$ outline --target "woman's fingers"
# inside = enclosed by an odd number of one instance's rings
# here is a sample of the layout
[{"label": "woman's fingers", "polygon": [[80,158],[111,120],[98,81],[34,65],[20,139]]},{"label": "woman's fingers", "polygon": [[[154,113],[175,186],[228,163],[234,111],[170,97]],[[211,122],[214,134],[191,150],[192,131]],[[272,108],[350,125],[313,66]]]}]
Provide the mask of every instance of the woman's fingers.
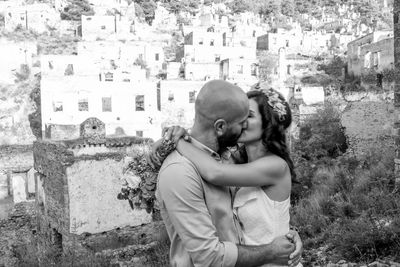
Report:
[{"label": "woman's fingers", "polygon": [[171,140],[172,138],[174,129],[173,126],[172,127],[164,128],[164,132],[163,137],[165,140]]},{"label": "woman's fingers", "polygon": [[164,127],[162,132],[163,134],[163,138],[166,140],[171,140],[175,143],[177,143],[180,138],[183,138],[188,141],[190,140],[188,133],[186,129],[180,126],[173,126],[169,127]]},{"label": "woman's fingers", "polygon": [[175,127],[174,128],[173,134],[174,138],[173,140],[175,144],[176,143],[180,140],[179,139],[184,137],[187,133],[187,132],[184,128],[177,126]]}]

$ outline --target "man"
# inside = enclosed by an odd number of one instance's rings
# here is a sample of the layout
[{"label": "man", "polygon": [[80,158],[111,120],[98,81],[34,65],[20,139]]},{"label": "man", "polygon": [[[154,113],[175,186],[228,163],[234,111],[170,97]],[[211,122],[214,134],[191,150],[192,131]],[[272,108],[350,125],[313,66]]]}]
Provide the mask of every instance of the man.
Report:
[{"label": "man", "polygon": [[[171,241],[170,256],[171,265],[180,267],[195,266],[259,266],[266,263],[281,265],[298,265],[302,248],[301,240],[296,232],[292,232],[296,246],[286,237],[278,237],[270,244],[259,246],[249,246],[241,245],[241,236],[240,227],[234,217],[232,210],[232,198],[230,188],[212,185],[203,180],[192,163],[175,150],[165,160],[160,170],[157,188],[157,198],[159,202],[161,214]],[[238,87],[222,80],[214,80],[205,84],[199,93],[195,103],[195,120],[191,132],[191,140],[192,144],[207,152],[218,161],[222,161],[220,154],[228,147],[235,145],[243,129],[245,129],[249,110],[249,103],[246,94]]]}]

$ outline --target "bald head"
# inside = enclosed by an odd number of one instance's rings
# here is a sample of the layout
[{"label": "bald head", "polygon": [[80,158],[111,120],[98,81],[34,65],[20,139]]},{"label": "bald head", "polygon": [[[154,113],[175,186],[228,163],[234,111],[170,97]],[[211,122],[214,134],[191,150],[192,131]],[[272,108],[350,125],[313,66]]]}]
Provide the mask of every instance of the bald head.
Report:
[{"label": "bald head", "polygon": [[200,91],[196,99],[195,106],[195,124],[201,123],[203,127],[211,127],[216,120],[222,119],[229,123],[242,119],[248,115],[249,104],[247,96],[241,88],[223,80],[212,80],[205,84]]}]

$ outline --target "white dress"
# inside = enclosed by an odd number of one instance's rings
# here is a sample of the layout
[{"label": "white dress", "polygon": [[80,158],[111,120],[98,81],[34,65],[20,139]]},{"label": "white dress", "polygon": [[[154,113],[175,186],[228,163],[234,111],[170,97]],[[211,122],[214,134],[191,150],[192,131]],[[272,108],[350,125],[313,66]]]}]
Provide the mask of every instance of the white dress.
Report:
[{"label": "white dress", "polygon": [[[273,239],[279,236],[286,235],[289,231],[289,224],[290,216],[289,212],[290,206],[290,197],[283,201],[275,201],[269,198],[261,187],[242,187],[237,192],[234,199],[233,206],[234,213],[240,221],[243,233],[244,245],[261,245],[271,243]],[[269,264],[264,266],[274,266]],[[300,263],[298,266],[302,266]]]}]

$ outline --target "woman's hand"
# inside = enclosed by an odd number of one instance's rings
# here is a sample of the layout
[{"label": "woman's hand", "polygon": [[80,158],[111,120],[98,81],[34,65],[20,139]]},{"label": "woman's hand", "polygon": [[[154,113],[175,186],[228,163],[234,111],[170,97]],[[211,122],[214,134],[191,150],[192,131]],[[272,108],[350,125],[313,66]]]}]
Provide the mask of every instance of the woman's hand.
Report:
[{"label": "woman's hand", "polygon": [[180,138],[182,138],[186,141],[190,141],[190,136],[187,130],[184,128],[180,126],[173,126],[169,127],[164,127],[162,133],[163,139],[166,140],[172,140],[175,145],[177,144]]},{"label": "woman's hand", "polygon": [[182,127],[178,126],[167,127],[163,128],[162,134],[162,138],[153,143],[151,151],[148,160],[149,164],[155,169],[159,169],[166,157],[171,152],[171,144],[173,147],[172,149],[175,149],[178,142],[180,138],[182,138],[187,141],[190,141],[190,137],[186,129]]}]

